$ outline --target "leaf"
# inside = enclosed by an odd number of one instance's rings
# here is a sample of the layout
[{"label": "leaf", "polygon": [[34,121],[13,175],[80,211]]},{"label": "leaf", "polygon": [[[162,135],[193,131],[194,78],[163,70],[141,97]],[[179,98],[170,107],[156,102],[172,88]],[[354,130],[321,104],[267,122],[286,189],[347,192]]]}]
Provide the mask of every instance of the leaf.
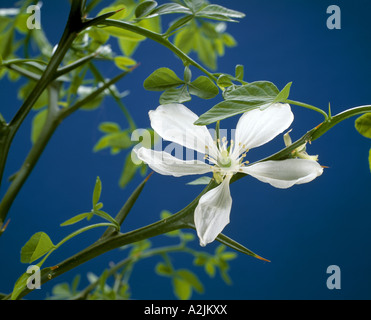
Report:
[{"label": "leaf", "polygon": [[370,172],[371,170],[371,150],[370,148],[369,155],[369,160]]},{"label": "leaf", "polygon": [[194,49],[196,47],[196,43],[195,38],[196,40],[196,34],[197,34],[193,28],[185,27],[176,34],[174,41],[174,45],[184,52],[184,53],[189,54],[193,48]]},{"label": "leaf", "polygon": [[197,17],[201,17],[218,20],[225,21],[232,21],[230,22],[236,21],[230,18],[241,18],[246,17],[244,13],[229,9],[226,8],[222,6],[213,4],[210,4],[205,7],[201,10],[197,12]]},{"label": "leaf", "polygon": [[210,177],[206,176],[199,178],[188,183],[186,184],[189,185],[206,185],[210,183],[211,179]]},{"label": "leaf", "polygon": [[144,82],[144,87],[146,90],[157,91],[161,91],[184,84],[184,81],[180,79],[179,78],[175,73],[175,72],[168,68],[159,68],[150,75]]},{"label": "leaf", "polygon": [[171,23],[169,28],[168,29],[165,34],[168,35],[172,33],[172,32],[188,23],[188,22],[194,18],[192,15],[187,15],[185,16],[180,18],[176,20]]},{"label": "leaf", "polygon": [[115,57],[114,59],[115,65],[119,68],[123,70],[127,70],[129,69],[128,67],[136,65],[136,61],[134,59],[127,57],[119,56],[121,57]]},{"label": "leaf", "polygon": [[101,181],[99,177],[97,177],[93,193],[92,200],[92,207],[94,208],[98,202],[100,198],[102,189],[102,186]]},{"label": "leaf", "polygon": [[115,154],[121,151],[121,150],[129,148],[132,144],[132,142],[129,136],[129,134],[127,130],[123,131],[109,133],[101,138],[100,139],[94,147],[92,151],[96,152],[106,148],[111,148],[111,154]]},{"label": "leaf", "polygon": [[219,76],[217,82],[218,86],[221,86],[219,87],[224,88],[232,86],[233,84],[231,76],[224,74],[223,74]]},{"label": "leaf", "polygon": [[152,11],[150,15],[146,16],[149,17],[155,17],[160,15],[169,14],[179,13],[188,14],[192,14],[191,10],[179,4],[173,3],[169,3],[161,5]]},{"label": "leaf", "polygon": [[157,264],[155,268],[156,273],[163,276],[170,276],[172,274],[173,270],[168,266],[161,262]]},{"label": "leaf", "polygon": [[75,216],[67,220],[61,224],[59,225],[62,226],[66,226],[74,224],[90,216],[91,214],[91,212],[87,212],[89,213],[82,213]]},{"label": "leaf", "polygon": [[48,112],[48,110],[46,109],[42,109],[44,110],[39,111],[34,117],[32,121],[31,138],[32,143],[34,144],[37,140],[45,124],[47,118]]},{"label": "leaf", "polygon": [[174,289],[174,293],[178,298],[182,300],[189,300],[192,294],[192,287],[190,283],[180,278],[176,277],[175,276],[172,280],[173,287]]},{"label": "leaf", "polygon": [[139,167],[132,161],[131,157],[131,153],[129,153],[126,158],[125,164],[119,181],[119,185],[121,188],[125,188],[127,185],[133,178],[136,172]]},{"label": "leaf", "polygon": [[284,88],[277,96],[274,102],[284,102],[288,99],[290,92],[290,90],[292,83],[293,82],[289,82]]},{"label": "leaf", "polygon": [[215,266],[212,260],[211,259],[209,260],[205,263],[204,269],[205,267],[205,271],[210,277],[214,277],[215,275]]},{"label": "leaf", "polygon": [[356,119],[355,124],[355,126],[358,132],[362,135],[367,138],[371,138],[371,113],[367,113],[363,115]]},{"label": "leaf", "polygon": [[211,99],[218,95],[219,91],[218,87],[216,86],[212,80],[205,76],[201,76],[189,84],[189,90],[190,94],[198,96],[199,98],[206,99]]},{"label": "leaf", "polygon": [[225,101],[221,102],[199,117],[195,124],[200,125],[205,125],[234,116],[235,115],[243,113],[253,109],[259,108],[264,109],[274,103],[279,93],[279,91],[273,83],[265,81],[252,82],[254,83],[247,84],[229,92],[226,92],[224,96]]},{"label": "leaf", "polygon": [[13,288],[13,291],[11,296],[11,300],[16,300],[20,294],[25,288],[27,284],[27,280],[28,280],[30,276],[28,273],[25,273],[21,275],[16,282]]},{"label": "leaf", "polygon": [[135,16],[138,18],[146,16],[148,14],[158,5],[156,1],[144,1],[138,5],[135,11]]},{"label": "leaf", "polygon": [[47,234],[43,232],[38,232],[32,236],[28,242],[22,247],[21,252],[21,263],[31,263],[36,260],[43,256],[55,247]]},{"label": "leaf", "polygon": [[170,88],[164,91],[164,92],[160,97],[160,104],[181,103],[183,103],[191,100],[191,97],[189,93],[186,85],[181,86],[183,87],[177,88]]},{"label": "leaf", "polygon": [[176,271],[176,275],[181,278],[187,282],[199,293],[203,293],[204,291],[203,285],[195,274],[189,270],[185,269],[181,269]]},{"label": "leaf", "polygon": [[99,130],[105,133],[115,133],[120,131],[120,127],[117,123],[111,122],[104,122],[99,125]]},{"label": "leaf", "polygon": [[244,75],[244,66],[242,65],[236,65],[235,70],[235,78],[239,80],[243,81]]},{"label": "leaf", "polygon": [[122,5],[114,5],[116,6],[112,6],[106,7],[100,11],[97,15],[97,17],[110,12],[114,12],[116,11],[118,12],[111,16],[110,15],[110,19],[120,20],[126,17],[127,15],[127,9]]},{"label": "leaf", "polygon": [[120,225],[118,223],[112,216],[105,212],[101,210],[94,210],[94,214],[95,214],[108,221],[114,224],[115,225],[117,230],[120,230]]}]

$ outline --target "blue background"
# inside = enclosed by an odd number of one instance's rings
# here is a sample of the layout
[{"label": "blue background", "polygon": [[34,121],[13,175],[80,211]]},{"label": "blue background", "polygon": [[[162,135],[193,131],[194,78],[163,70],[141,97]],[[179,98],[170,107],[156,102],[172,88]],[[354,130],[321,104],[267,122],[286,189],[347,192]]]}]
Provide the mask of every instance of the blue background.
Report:
[{"label": "blue background", "polygon": [[[297,186],[287,190],[279,190],[248,177],[239,181],[231,186],[233,205],[230,223],[223,232],[272,262],[268,263],[240,254],[231,264],[232,286],[225,285],[218,274],[211,280],[201,268],[193,268],[190,255],[175,255],[172,262],[176,268],[189,267],[196,272],[205,286],[205,294],[193,294],[193,299],[370,299],[371,206],[369,201],[371,178],[367,157],[371,142],[356,132],[353,118],[340,124],[309,146],[308,154],[318,154],[320,163],[329,167],[322,176],[311,183]],[[349,108],[371,103],[370,27],[368,22],[371,11],[370,1],[329,1],[217,0],[213,3],[244,12],[247,16],[238,24],[228,24],[228,31],[238,40],[238,46],[227,50],[225,56],[219,59],[218,71],[233,73],[236,64],[244,64],[246,81],[269,80],[281,89],[289,82],[293,82],[290,98],[326,109],[330,101],[333,115]],[[15,201],[9,215],[11,221],[6,232],[0,239],[0,292],[10,292],[17,278],[28,267],[19,261],[20,249],[33,233],[40,231],[48,233],[56,244],[71,230],[59,227],[60,223],[76,214],[90,209],[92,188],[98,174],[103,182],[102,200],[106,211],[115,214],[141,179],[140,175],[125,189],[119,189],[118,184],[126,153],[111,156],[109,152],[92,153],[93,147],[101,135],[97,128],[102,121],[117,121],[125,128],[125,119],[112,100],[106,99],[101,108],[93,112],[78,112],[66,120],[58,129],[34,170]],[[183,68],[180,62],[164,48],[148,40],[140,46],[134,57],[142,65],[118,84],[120,91],[130,90],[130,94],[123,101],[133,115],[138,127],[149,127],[148,111],[157,107],[159,94],[145,91],[142,85],[144,79],[158,67],[169,67],[181,74]],[[195,198],[203,187],[184,185],[193,178],[173,178],[154,174],[124,225],[124,232],[158,220],[161,210],[178,211]],[[132,275],[132,297],[136,299],[174,299],[169,279],[156,276],[153,271],[158,259],[154,258],[137,264]],[[45,285],[39,290],[29,295],[27,299],[43,299],[54,285],[66,281],[71,282],[76,273],[82,274],[81,288],[87,284],[86,274],[89,270],[99,275],[111,261],[117,262],[125,258],[125,251],[114,250]],[[69,10],[68,1],[50,1],[45,1],[42,10],[42,25],[50,41],[55,45],[60,38]],[[17,135],[7,163],[5,178],[17,171],[30,147],[31,114]],[[292,106],[295,118],[291,135],[294,140],[321,122],[323,116],[309,110]],[[11,83],[3,79],[0,87],[1,113],[9,120],[21,104],[16,95],[20,83]],[[102,231],[98,230],[87,233],[71,241],[50,257],[49,264],[55,264],[89,245]],[[330,30],[326,27],[327,7],[334,4],[341,8],[341,30]],[[341,290],[329,290],[326,286],[328,265],[338,265],[341,270]],[[283,147],[282,136],[270,143],[250,153],[256,159],[267,156]],[[210,101],[194,98],[187,106],[200,115],[219,101],[219,97]],[[118,73],[114,66],[105,67],[105,76],[111,76]],[[158,237],[152,241],[161,246],[169,241],[167,237]],[[203,250],[213,252],[218,243],[212,243]],[[14,1],[1,1],[1,7],[11,7]],[[225,124],[233,126],[238,119],[233,119]],[[4,195],[6,182],[0,191]],[[196,240],[193,248],[200,249]]]}]

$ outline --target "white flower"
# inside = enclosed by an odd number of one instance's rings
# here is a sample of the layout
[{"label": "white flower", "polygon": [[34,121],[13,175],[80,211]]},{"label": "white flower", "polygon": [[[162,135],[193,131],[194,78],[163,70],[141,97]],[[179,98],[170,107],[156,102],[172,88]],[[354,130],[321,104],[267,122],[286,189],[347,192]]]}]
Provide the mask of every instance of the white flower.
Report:
[{"label": "white flower", "polygon": [[197,126],[193,124],[199,117],[183,105],[177,104],[161,105],[155,110],[149,112],[152,127],[164,140],[171,141],[206,155],[207,162],[196,160],[187,161],[181,160],[165,152],[141,148],[136,151],[138,158],[148,164],[151,169],[163,175],[171,175],[176,177],[213,172],[215,178],[219,185],[202,196],[194,213],[194,219],[196,230],[202,246],[213,241],[229,222],[232,200],[229,188],[229,184],[232,176],[239,172],[250,175],[277,188],[288,188],[294,185],[310,182],[322,173],[323,169],[316,161],[305,159],[290,159],[278,161],[266,161],[248,165],[244,159],[248,150],[265,144],[287,129],[291,124],[294,118],[289,105],[277,103],[264,110],[256,109],[243,114],[238,122],[235,134],[235,142],[231,141],[229,149],[226,139],[214,141],[206,126]]}]

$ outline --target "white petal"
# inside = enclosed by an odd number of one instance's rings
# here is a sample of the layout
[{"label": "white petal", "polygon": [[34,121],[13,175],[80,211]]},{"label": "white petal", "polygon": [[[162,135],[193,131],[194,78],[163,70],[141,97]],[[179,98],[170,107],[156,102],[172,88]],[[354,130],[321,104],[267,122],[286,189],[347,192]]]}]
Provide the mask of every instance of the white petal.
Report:
[{"label": "white petal", "polygon": [[207,173],[212,171],[211,167],[205,163],[197,160],[184,161],[172,156],[169,153],[156,151],[141,147],[136,153],[138,158],[148,164],[150,168],[160,174],[165,175],[171,175],[177,177],[188,175],[203,174]]},{"label": "white petal", "polygon": [[199,117],[182,104],[169,104],[167,105],[161,105],[155,110],[149,112],[152,127],[163,139],[177,143],[190,149],[192,149],[204,154],[209,154],[216,159],[217,155],[217,149],[209,132],[206,126],[198,126],[193,124]]},{"label": "white petal", "polygon": [[[291,111],[290,105],[286,104],[276,103],[264,110],[256,109],[249,111],[242,115],[237,124],[235,135],[235,146],[234,153],[241,154],[246,149],[251,149],[262,145],[272,140],[279,134],[286,130],[291,124],[294,118],[293,114]],[[242,148],[244,144],[245,148]]]},{"label": "white petal", "polygon": [[197,233],[200,240],[200,245],[203,246],[215,240],[215,239],[229,222],[229,218],[232,204],[232,200],[229,187],[230,177],[227,177],[219,186],[206,193],[200,198],[199,203],[195,210],[194,217]]},{"label": "white petal", "polygon": [[323,168],[315,161],[303,159],[286,159],[288,160],[274,161],[267,161],[259,163],[246,167],[241,168],[243,172],[252,176],[263,182],[268,183],[277,188],[288,188],[296,184],[303,184],[312,181],[323,173]]}]

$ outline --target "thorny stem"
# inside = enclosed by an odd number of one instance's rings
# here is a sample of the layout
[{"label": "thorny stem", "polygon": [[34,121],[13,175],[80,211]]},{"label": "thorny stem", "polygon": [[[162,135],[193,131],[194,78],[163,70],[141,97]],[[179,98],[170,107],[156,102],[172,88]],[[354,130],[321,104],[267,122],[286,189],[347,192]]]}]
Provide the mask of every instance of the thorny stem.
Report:
[{"label": "thorny stem", "polygon": [[132,24],[123,21],[119,21],[110,19],[105,19],[107,20],[101,22],[100,25],[109,26],[115,27],[134,32],[147,38],[153,40],[158,43],[162,45],[170,50],[175,54],[186,64],[192,65],[197,68],[204,73],[212,80],[217,83],[217,78],[202,66],[195,61],[174,45],[162,35]]}]

